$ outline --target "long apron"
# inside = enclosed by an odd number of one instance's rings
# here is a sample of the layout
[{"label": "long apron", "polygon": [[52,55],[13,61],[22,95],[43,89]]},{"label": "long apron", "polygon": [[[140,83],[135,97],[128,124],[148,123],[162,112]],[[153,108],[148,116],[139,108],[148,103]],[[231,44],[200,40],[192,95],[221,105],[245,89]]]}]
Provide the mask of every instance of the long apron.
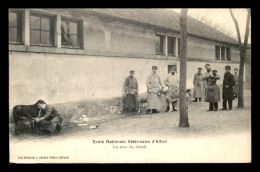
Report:
[{"label": "long apron", "polygon": [[159,96],[157,93],[159,92],[160,88],[159,80],[158,76],[154,77],[155,76],[151,76],[150,79],[149,83],[151,90],[151,92],[148,92],[147,103],[147,109],[158,109],[156,110],[162,109],[162,97],[161,97],[162,95]]},{"label": "long apron", "polygon": [[194,98],[202,98],[204,95],[204,90],[203,75],[196,75],[194,87]]}]

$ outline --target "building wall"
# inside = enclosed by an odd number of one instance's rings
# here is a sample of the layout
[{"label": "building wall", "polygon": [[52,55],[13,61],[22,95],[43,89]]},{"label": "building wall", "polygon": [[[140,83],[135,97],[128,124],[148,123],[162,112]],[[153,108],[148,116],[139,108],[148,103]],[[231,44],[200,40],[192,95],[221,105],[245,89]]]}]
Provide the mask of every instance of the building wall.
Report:
[{"label": "building wall", "polygon": [[155,56],[155,39],[153,30],[148,28],[138,27],[136,25],[124,23],[117,21],[102,21],[92,16],[90,16],[84,20],[84,48],[86,53],[90,54],[110,56],[122,56],[133,57],[154,58]]},{"label": "building wall", "polygon": [[[168,65],[177,65],[179,75],[179,62],[176,57],[160,56],[156,55],[155,50],[155,36],[154,31],[150,28],[124,23],[117,21],[108,21],[92,16],[75,15],[62,10],[61,11],[45,10],[48,12],[69,17],[78,18],[83,20],[84,32],[83,36],[84,40],[84,49],[79,50],[75,49],[69,49],[50,47],[52,48],[20,45],[9,45],[9,98],[10,108],[18,104],[33,104],[39,99],[43,99],[48,103],[63,103],[73,101],[118,97],[122,97],[123,93],[123,84],[131,69],[136,71],[135,75],[139,83],[139,93],[146,93],[146,81],[147,75],[151,73],[151,69],[153,65],[158,66],[158,73],[164,81],[168,72]],[[227,63],[233,67],[238,67],[238,63],[214,61],[215,43],[208,41],[203,41],[198,39],[188,38],[188,58],[198,58],[201,60],[188,61],[187,72],[187,88],[193,88],[192,79],[198,67],[202,67],[205,73],[204,67],[206,63],[211,63],[213,69],[217,69],[219,74],[223,77],[224,71],[224,67]],[[236,51],[231,49],[232,53],[236,55]],[[218,83],[222,83],[221,79]]]},{"label": "building wall", "polygon": [[[177,64],[178,68],[177,74],[180,74],[179,61],[171,60],[162,60],[138,58],[106,57],[71,55],[32,53],[13,52],[9,54],[9,71],[10,105],[11,107],[17,104],[30,104],[34,103],[39,99],[43,99],[50,103],[59,103],[82,100],[106,98],[119,97],[123,96],[123,86],[125,78],[129,76],[129,72],[132,68],[136,71],[135,75],[139,83],[139,89],[140,93],[146,92],[146,78],[151,72],[151,68],[154,64],[158,66],[158,73],[164,81],[168,72],[168,65],[172,65]],[[205,71],[204,67],[206,63],[202,62],[189,61],[187,65],[187,88],[192,88],[193,86],[192,81],[194,74],[199,66],[203,68],[203,74]],[[224,71],[225,63],[211,63],[213,69],[217,69],[219,74],[223,77]],[[231,64],[231,68],[238,67],[238,64]],[[222,77],[218,84],[222,83]]]},{"label": "building wall", "polygon": [[[193,58],[195,59],[216,61],[215,58],[215,47],[216,43],[215,42],[197,38],[189,37],[188,36],[187,43],[187,57],[193,59]],[[237,47],[231,46],[231,61],[234,62],[239,62],[240,58],[239,57],[239,48]],[[222,44],[220,45],[226,46],[228,46],[224,44]]]}]

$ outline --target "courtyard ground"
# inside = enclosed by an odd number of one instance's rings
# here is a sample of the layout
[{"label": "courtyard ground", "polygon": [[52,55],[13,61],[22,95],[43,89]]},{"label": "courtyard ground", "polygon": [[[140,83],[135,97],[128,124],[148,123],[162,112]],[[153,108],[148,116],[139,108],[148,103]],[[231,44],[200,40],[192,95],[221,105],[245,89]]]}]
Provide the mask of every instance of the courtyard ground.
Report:
[{"label": "courtyard ground", "polygon": [[[207,112],[208,107],[208,103],[204,102],[192,102],[188,110],[190,128],[178,128],[179,118],[179,111],[167,113],[162,112],[158,114],[146,114],[143,112],[140,114],[129,113],[125,114],[112,114],[97,116],[92,118],[84,125],[80,126],[75,123],[66,123],[63,134],[50,136],[42,135],[37,136],[29,134],[14,135],[14,130],[12,125],[10,125],[10,155],[12,155],[12,162],[59,162],[63,163],[70,162],[143,162],[250,162],[251,158],[251,90],[244,90],[245,103],[245,107],[241,109],[237,109],[237,98],[233,103],[233,111],[227,111]],[[117,150],[116,146],[123,145],[118,143],[106,143],[107,140],[146,140],[161,140],[161,143],[155,144],[138,144],[136,143],[122,144],[127,146],[128,150]],[[69,156],[69,159],[64,158],[50,159],[50,155],[60,155]],[[32,156],[33,159],[19,159],[18,156]],[[33,158],[41,155],[49,158],[43,158],[36,160]],[[90,129],[95,124],[99,126],[95,129]],[[129,146],[135,146],[135,150],[130,150]],[[222,108],[222,102],[219,102],[219,108]],[[137,149],[138,146],[143,147],[143,149]],[[97,141],[104,141],[105,143],[101,143]]]}]

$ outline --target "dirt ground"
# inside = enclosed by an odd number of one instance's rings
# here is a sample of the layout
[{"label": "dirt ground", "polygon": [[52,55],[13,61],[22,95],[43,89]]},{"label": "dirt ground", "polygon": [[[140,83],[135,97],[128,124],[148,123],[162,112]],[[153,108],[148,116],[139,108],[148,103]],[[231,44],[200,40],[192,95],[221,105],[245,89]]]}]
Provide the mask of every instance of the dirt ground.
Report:
[{"label": "dirt ground", "polygon": [[[240,133],[250,139],[251,135],[251,90],[244,90],[245,101],[244,99],[245,107],[241,109],[237,109],[237,98],[233,103],[233,111],[227,111],[207,112],[208,107],[208,103],[204,102],[192,102],[188,110],[190,128],[178,128],[179,118],[179,111],[175,112],[154,114],[144,114],[146,113],[136,114],[131,113],[125,114],[112,114],[93,118],[88,126],[79,126],[76,124],[70,123],[66,125],[62,134],[49,136],[43,135],[35,136],[37,135],[24,134],[15,137],[13,126],[10,126],[10,144],[18,147],[26,143],[31,145],[45,143],[57,143],[61,144],[62,142],[71,141],[89,140],[95,138],[102,138],[106,137],[117,138],[147,138],[145,137],[154,138],[181,139],[197,140],[196,139],[202,140],[204,138],[212,138],[216,141],[224,137],[229,138],[232,134],[233,138],[233,142],[239,141]],[[90,129],[91,124],[98,124],[98,128],[94,129]],[[219,102],[219,109],[222,109],[222,102]]]}]

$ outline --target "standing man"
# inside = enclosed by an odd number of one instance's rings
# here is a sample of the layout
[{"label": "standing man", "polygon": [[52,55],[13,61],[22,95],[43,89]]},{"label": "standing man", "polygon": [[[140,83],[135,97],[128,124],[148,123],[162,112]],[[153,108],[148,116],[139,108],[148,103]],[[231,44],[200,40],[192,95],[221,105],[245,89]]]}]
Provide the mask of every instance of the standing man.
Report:
[{"label": "standing man", "polygon": [[152,66],[152,74],[147,77],[147,79],[146,83],[148,95],[147,100],[147,109],[146,114],[150,114],[149,113],[152,108],[152,113],[159,113],[158,110],[161,109],[162,104],[161,99],[161,91],[164,87],[162,84],[161,80],[159,76],[156,72],[157,72],[157,66]]},{"label": "standing man", "polygon": [[47,104],[42,100],[40,100],[36,102],[37,107],[40,109],[38,117],[34,118],[36,129],[42,131],[47,131],[52,134],[55,129],[58,133],[60,133],[62,132],[62,123],[63,119],[60,113],[58,112],[54,106]]},{"label": "standing man", "polygon": [[194,96],[195,100],[192,102],[197,102],[199,98],[199,100],[200,102],[204,94],[204,84],[203,79],[202,68],[200,67],[199,66],[198,70],[197,74],[196,72],[193,79],[194,91]]},{"label": "standing man", "polygon": [[217,70],[213,70],[211,75],[204,77],[207,79],[205,79],[207,83],[207,87],[206,92],[205,102],[209,102],[209,110],[206,111],[218,111],[218,103],[220,100],[220,90],[216,82],[220,79],[220,77],[217,73]]},{"label": "standing man", "polygon": [[179,92],[179,79],[176,73],[176,66],[172,67],[171,71],[168,75],[165,81],[165,85],[168,86],[168,89],[166,93],[167,108],[165,112],[170,112],[170,106],[172,103],[173,111],[178,111],[175,108],[176,105],[178,100]]},{"label": "standing man", "polygon": [[134,70],[130,70],[130,76],[127,77],[124,84],[125,91],[126,95],[125,104],[130,112],[131,111],[139,112],[139,108],[138,95],[138,84],[137,80],[134,76],[135,72]]},{"label": "standing man", "polygon": [[227,103],[228,101],[229,109],[230,110],[232,110],[232,100],[234,100],[234,96],[233,87],[235,84],[234,76],[230,73],[231,68],[230,66],[226,66],[226,68],[225,66],[226,72],[224,76],[223,83],[223,91],[222,95],[223,101],[223,108],[220,110],[227,110]]},{"label": "standing man", "polygon": [[238,70],[236,67],[234,70],[234,78],[235,82],[234,91],[234,97],[237,98],[238,98],[238,94],[239,88],[238,90],[239,80]]},{"label": "standing man", "polygon": [[[211,69],[211,65],[210,64],[206,64],[205,67],[207,72],[205,73],[203,77],[204,85],[204,90],[205,100],[206,98],[207,90],[208,82],[206,80],[212,73]],[[209,104],[209,111],[211,109]]]}]

